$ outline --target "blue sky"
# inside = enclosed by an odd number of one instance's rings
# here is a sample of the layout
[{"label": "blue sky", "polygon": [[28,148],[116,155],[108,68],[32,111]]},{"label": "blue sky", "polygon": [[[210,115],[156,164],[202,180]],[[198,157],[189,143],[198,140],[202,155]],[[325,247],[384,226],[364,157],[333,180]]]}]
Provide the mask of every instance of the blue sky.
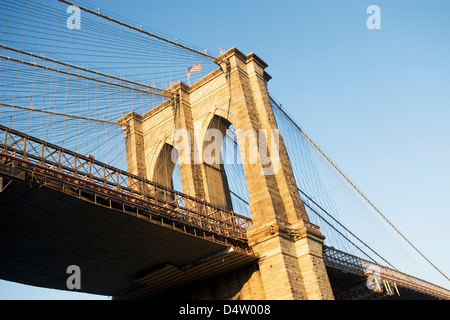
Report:
[{"label": "blue sky", "polygon": [[[449,232],[450,156],[450,2],[442,0],[417,1],[345,0],[337,1],[313,0],[291,1],[246,0],[208,1],[89,0],[88,2],[164,33],[214,52],[235,46],[245,53],[255,52],[270,65],[266,70],[273,78],[269,84],[269,91],[288,111],[317,144],[395,225],[446,274],[450,274]],[[49,299],[92,298],[96,297],[30,288],[0,282],[0,298]],[[381,30],[370,30],[366,27],[367,7],[374,4],[381,8]],[[439,285],[450,287],[444,279]]]}]

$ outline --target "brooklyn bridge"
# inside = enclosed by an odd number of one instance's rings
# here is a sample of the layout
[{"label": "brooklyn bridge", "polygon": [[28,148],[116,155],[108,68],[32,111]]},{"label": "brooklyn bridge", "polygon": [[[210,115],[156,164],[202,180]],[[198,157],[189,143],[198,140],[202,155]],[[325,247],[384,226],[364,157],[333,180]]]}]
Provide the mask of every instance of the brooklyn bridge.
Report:
[{"label": "brooklyn bridge", "polygon": [[41,287],[67,290],[68,266],[77,265],[82,273],[81,292],[110,296],[114,299],[242,299],[246,300],[419,299],[450,299],[450,291],[432,282],[419,273],[402,271],[402,264],[411,254],[439,276],[448,280],[447,276],[390,221],[303,130],[267,88],[272,78],[266,71],[268,64],[255,53],[245,54],[234,46],[215,55],[126,22],[102,10],[65,1],[2,1],[0,75],[0,279]]}]

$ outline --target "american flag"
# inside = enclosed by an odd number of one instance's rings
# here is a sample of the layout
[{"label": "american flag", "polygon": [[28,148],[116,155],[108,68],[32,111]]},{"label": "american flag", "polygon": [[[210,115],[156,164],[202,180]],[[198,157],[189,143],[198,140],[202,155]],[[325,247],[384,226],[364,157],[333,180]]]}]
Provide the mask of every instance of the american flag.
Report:
[{"label": "american flag", "polygon": [[189,78],[191,73],[194,72],[200,72],[202,68],[200,63],[197,63],[197,64],[189,68],[187,68],[187,74],[189,80]]}]

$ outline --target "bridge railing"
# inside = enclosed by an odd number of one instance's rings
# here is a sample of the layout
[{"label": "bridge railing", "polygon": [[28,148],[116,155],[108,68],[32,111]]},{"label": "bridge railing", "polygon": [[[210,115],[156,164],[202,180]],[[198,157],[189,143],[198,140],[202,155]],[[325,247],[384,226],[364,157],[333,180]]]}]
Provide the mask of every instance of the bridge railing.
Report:
[{"label": "bridge railing", "polygon": [[4,126],[0,125],[0,156],[3,155],[13,160],[20,160],[23,164],[37,167],[70,176],[95,186],[101,186],[103,190],[110,190],[117,196],[125,195],[144,200],[158,206],[160,210],[178,219],[215,233],[229,237],[245,239],[246,235],[246,229],[251,226],[252,220],[245,216],[215,207],[208,203],[177,191],[165,187],[153,182],[134,175],[96,160],[90,156],[84,156],[63,148]]},{"label": "bridge railing", "polygon": [[433,284],[426,281],[401,272],[391,268],[366,260],[331,247],[324,246],[324,261],[326,265],[346,272],[363,276],[378,276],[382,281],[385,280],[396,285],[417,291],[440,298],[446,299],[450,299],[450,291],[446,289]]}]

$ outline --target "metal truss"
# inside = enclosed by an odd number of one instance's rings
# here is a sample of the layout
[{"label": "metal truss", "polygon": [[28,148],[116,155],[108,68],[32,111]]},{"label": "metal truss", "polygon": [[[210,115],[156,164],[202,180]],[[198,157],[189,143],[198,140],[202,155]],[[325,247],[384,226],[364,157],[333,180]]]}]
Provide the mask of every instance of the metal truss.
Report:
[{"label": "metal truss", "polygon": [[377,282],[369,284],[373,291],[381,292],[385,291],[387,295],[400,294],[397,287],[402,287],[419,292],[442,299],[450,299],[450,291],[421,279],[414,277],[398,271],[344,252],[331,247],[324,246],[323,255],[324,262],[326,266],[330,267],[353,274],[367,277],[371,277]]},{"label": "metal truss", "polygon": [[[247,243],[247,230],[252,224],[252,220],[242,215],[215,207],[208,203],[100,162],[89,156],[84,156],[17,131],[0,125],[0,162],[6,170],[1,170],[4,175],[10,171],[10,175],[22,179],[26,178],[38,183],[98,204],[146,218],[181,231],[191,233],[197,236],[209,237],[213,240],[223,241],[237,246],[248,252],[252,252]],[[383,286],[388,295],[398,293],[397,286],[402,287],[442,299],[450,299],[450,291],[426,281],[324,245],[323,258],[326,266],[353,274],[365,277],[376,275],[380,282],[375,290]],[[362,289],[349,295],[355,296],[364,296],[367,292]]]},{"label": "metal truss", "polygon": [[217,208],[208,203],[113,167],[95,160],[89,156],[84,156],[0,125],[0,158],[3,162],[23,170],[29,179],[34,179],[34,181],[67,192],[71,190],[79,196],[113,208],[131,212],[138,215],[144,215],[153,220],[158,219],[174,227],[196,235],[200,233],[212,235],[219,239],[235,243],[243,248],[248,249],[246,237],[246,229],[253,224],[251,219],[233,212]]}]

